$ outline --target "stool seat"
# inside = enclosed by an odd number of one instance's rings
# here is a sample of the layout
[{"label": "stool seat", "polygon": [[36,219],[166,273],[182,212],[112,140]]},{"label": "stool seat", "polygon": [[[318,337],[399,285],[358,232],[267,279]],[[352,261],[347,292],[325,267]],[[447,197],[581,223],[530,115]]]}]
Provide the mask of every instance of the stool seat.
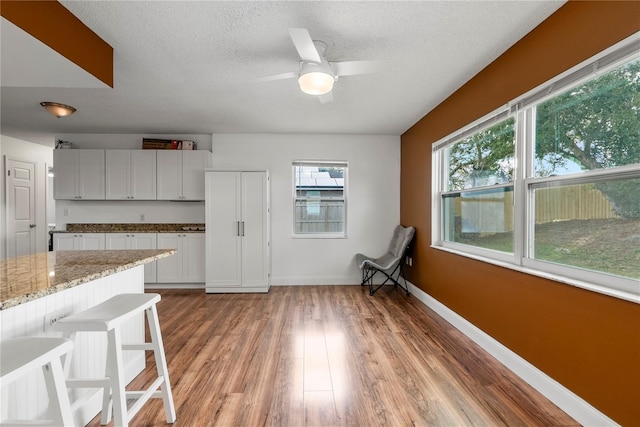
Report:
[{"label": "stool seat", "polygon": [[[162,297],[157,293],[140,293],[138,294],[119,294],[93,307],[61,319],[52,326],[55,330],[63,332],[66,337],[73,339],[78,332],[104,332],[107,336],[107,353],[105,378],[67,378],[67,387],[88,388],[103,388],[103,401],[101,419],[101,424],[106,425],[111,418],[113,408],[114,427],[125,427],[150,398],[162,398],[167,422],[174,423],[176,419],[175,411],[157,312],[156,304]],[[156,364],[157,378],[146,390],[126,390],[122,352],[130,350],[153,351]],[[129,343],[123,345],[121,337],[121,327],[126,327],[125,322],[142,313],[146,314],[151,342]],[[70,365],[70,358],[66,357],[64,370],[69,375]],[[128,399],[136,400],[129,408],[127,404]],[[78,402],[73,402],[75,407]]]},{"label": "stool seat", "polygon": [[64,355],[71,351],[73,347],[72,342],[64,338],[44,337],[25,337],[3,341],[0,347],[0,379],[4,385],[14,381],[30,371],[43,366],[47,363],[56,358],[60,359]]},{"label": "stool seat", "polygon": [[61,357],[70,353],[73,348],[73,343],[67,339],[51,337],[24,337],[3,341],[0,347],[0,385],[4,386],[28,374],[32,371],[41,368],[43,372],[48,393],[50,406],[55,406],[57,410],[51,411],[54,419],[46,421],[42,420],[5,420],[0,425],[18,424],[22,425],[26,424],[68,426],[73,426],[73,418],[65,384],[61,361]]},{"label": "stool seat", "polygon": [[151,293],[143,293],[139,294],[119,294],[99,304],[81,312],[61,319],[53,326],[56,330],[65,332],[96,331],[107,331],[128,320],[149,307],[156,304],[161,298],[159,294]]}]

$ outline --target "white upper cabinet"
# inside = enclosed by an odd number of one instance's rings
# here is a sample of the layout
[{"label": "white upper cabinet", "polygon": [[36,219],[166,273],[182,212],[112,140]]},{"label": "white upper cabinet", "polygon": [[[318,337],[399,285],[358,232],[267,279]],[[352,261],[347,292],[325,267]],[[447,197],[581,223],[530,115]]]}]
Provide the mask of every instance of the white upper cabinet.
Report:
[{"label": "white upper cabinet", "polygon": [[156,150],[106,150],[106,199],[111,200],[156,200]]},{"label": "white upper cabinet", "polygon": [[57,149],[53,151],[54,157],[54,199],[82,200],[105,200],[105,150],[79,149]]},{"label": "white upper cabinet", "polygon": [[157,150],[157,200],[204,200],[205,193],[204,182],[204,169],[212,166],[212,156],[211,152],[204,150]]}]

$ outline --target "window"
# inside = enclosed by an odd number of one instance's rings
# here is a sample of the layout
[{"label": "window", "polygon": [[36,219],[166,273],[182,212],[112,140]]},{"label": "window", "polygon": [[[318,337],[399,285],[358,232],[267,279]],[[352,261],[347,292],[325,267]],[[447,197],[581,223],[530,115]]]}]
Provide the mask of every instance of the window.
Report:
[{"label": "window", "polygon": [[636,36],[632,42],[623,44],[528,94],[434,145],[434,208],[440,215],[434,215],[433,243],[436,247],[548,277],[640,303],[640,54],[640,42]]},{"label": "window", "polygon": [[448,191],[443,193],[443,239],[448,242],[453,242],[511,252],[513,251],[512,237],[513,229],[513,176],[515,152],[514,118],[510,118],[490,127],[474,133],[447,148],[445,152],[447,171],[446,178]]},{"label": "window", "polygon": [[294,235],[310,237],[346,237],[346,188],[348,164],[343,162],[297,161],[293,163],[294,223]]}]

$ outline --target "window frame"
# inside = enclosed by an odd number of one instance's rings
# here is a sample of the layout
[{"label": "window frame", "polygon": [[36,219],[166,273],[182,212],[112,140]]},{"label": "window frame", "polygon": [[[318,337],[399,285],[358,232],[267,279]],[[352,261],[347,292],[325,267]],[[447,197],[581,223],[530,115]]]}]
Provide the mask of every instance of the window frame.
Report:
[{"label": "window frame", "polygon": [[[553,280],[640,304],[640,280],[580,268],[533,258],[533,247],[535,215],[534,194],[536,188],[582,184],[614,178],[640,178],[640,164],[635,164],[546,177],[534,177],[535,114],[536,106],[570,88],[592,79],[614,68],[639,57],[640,47],[640,36],[639,32],[573,68],[434,143],[432,149],[432,238],[431,247],[500,266]],[[446,174],[448,169],[447,148],[473,134],[489,127],[511,116],[515,117],[515,154],[516,166],[513,177],[514,229],[513,253],[506,253],[471,245],[445,241],[443,201],[444,196],[469,190],[448,191]],[[491,187],[477,187],[468,191],[485,190]]]},{"label": "window frame", "polygon": [[[332,161],[328,160],[294,160],[292,163],[292,238],[299,239],[343,239],[347,238],[347,215],[348,211],[347,207],[348,195],[348,177],[349,161],[336,160]],[[343,177],[342,198],[333,200],[342,200],[343,204],[343,215],[342,219],[343,227],[341,232],[330,232],[300,233],[296,232],[296,202],[299,200],[315,200],[322,201],[323,197],[299,197],[297,193],[296,182],[296,166],[325,167],[339,167],[343,169]]]}]

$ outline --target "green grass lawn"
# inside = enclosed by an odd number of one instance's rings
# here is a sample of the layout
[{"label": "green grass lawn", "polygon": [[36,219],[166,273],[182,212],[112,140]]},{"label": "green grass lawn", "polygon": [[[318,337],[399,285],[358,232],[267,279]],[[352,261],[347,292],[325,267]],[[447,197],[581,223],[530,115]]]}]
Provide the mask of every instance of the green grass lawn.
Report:
[{"label": "green grass lawn", "polygon": [[[631,278],[640,279],[640,217],[631,219],[614,219],[574,220],[553,222],[537,225],[535,231],[535,258],[538,259],[617,275]],[[513,236],[511,232],[485,236],[462,236],[457,242],[505,252],[513,252]]]}]

